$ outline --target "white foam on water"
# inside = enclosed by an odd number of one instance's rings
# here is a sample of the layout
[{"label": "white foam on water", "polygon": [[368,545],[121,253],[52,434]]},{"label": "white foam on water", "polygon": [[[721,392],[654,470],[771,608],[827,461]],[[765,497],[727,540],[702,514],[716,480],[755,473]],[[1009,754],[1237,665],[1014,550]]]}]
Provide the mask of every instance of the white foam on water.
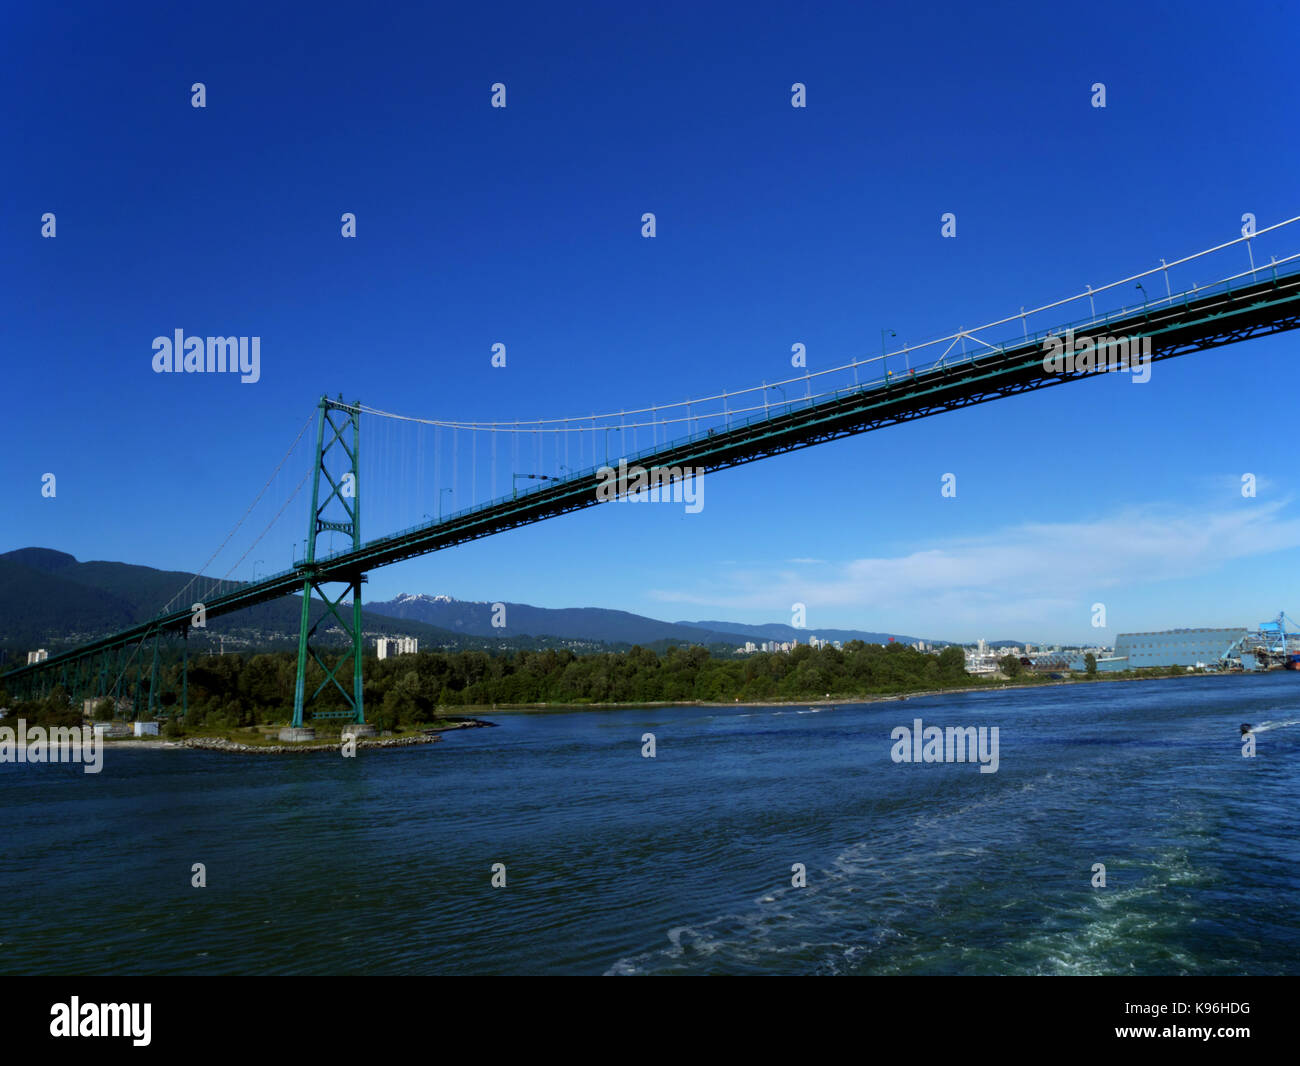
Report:
[{"label": "white foam on water", "polygon": [[[805,888],[785,884],[753,898],[750,910],[720,915],[703,923],[667,930],[669,945],[617,960],[606,973],[637,973],[690,968],[692,958],[724,958],[739,970],[754,965],[766,972],[860,972],[875,955],[911,935],[918,908],[930,908],[948,892],[968,862],[986,854],[986,848],[948,829],[968,825],[971,813],[993,813],[1047,782],[1071,794],[1087,782],[1070,774],[1046,771],[1031,779],[939,814],[920,809],[891,831],[896,849],[883,854],[879,837],[846,846],[825,868],[810,874]],[[1168,886],[1197,884],[1214,879],[1191,865],[1186,852],[1169,852],[1146,863],[1127,863],[1148,870],[1143,883],[1099,892],[1082,906],[1072,903],[1053,909],[1071,928],[1032,933],[1019,945],[1025,962],[1003,962],[1003,972],[1078,974],[1121,972],[1125,948],[1147,929],[1182,925],[1183,915],[1167,911],[1158,919],[1132,914],[1131,907]],[[872,972],[925,972],[927,963],[951,964],[955,958],[975,963],[966,944],[940,950],[930,946],[906,957],[882,954]],[[843,929],[847,920],[859,943],[845,944],[818,939],[822,932]],[[1167,961],[1177,968],[1194,966],[1193,958],[1171,951]]]},{"label": "white foam on water", "polygon": [[[1095,895],[1066,915],[1084,920],[1070,928],[1036,933],[1024,939],[1017,948],[1038,959],[1033,972],[1060,975],[1105,975],[1137,970],[1132,957],[1133,944],[1163,941],[1158,949],[1166,954],[1166,963],[1171,969],[1194,973],[1205,961],[1172,946],[1173,937],[1151,936],[1162,932],[1174,934],[1185,925],[1188,902],[1169,898],[1165,890],[1171,885],[1184,886],[1208,884],[1216,878],[1194,865],[1185,849],[1168,850],[1146,862],[1128,862],[1109,871],[1111,881],[1135,866],[1151,871],[1139,884],[1092,890]],[[1139,908],[1154,901],[1150,912],[1139,912]]]},{"label": "white foam on water", "polygon": [[1286,728],[1300,724],[1300,719],[1294,719],[1292,720],[1277,722],[1268,721],[1251,726],[1251,733],[1259,733],[1271,731],[1275,729]]},{"label": "white foam on water", "polygon": [[[779,960],[793,956],[800,972],[812,966],[819,972],[842,972],[848,968],[832,959],[832,951],[856,959],[866,959],[886,942],[903,937],[895,926],[908,927],[909,913],[935,893],[944,891],[950,883],[941,871],[928,871],[920,877],[882,868],[875,853],[881,843],[877,840],[852,844],[801,888],[786,884],[754,899],[750,911],[724,914],[699,925],[673,927],[667,931],[668,946],[618,960],[606,973],[611,975],[657,971],[689,964],[691,958],[724,956],[739,967],[757,966],[769,972],[781,972]],[[820,931],[842,927],[845,918],[870,924],[862,933],[863,943],[848,944],[818,940]],[[935,855],[919,850],[889,857],[890,864],[931,862]],[[943,852],[968,858],[981,854],[984,848],[965,846]]]}]

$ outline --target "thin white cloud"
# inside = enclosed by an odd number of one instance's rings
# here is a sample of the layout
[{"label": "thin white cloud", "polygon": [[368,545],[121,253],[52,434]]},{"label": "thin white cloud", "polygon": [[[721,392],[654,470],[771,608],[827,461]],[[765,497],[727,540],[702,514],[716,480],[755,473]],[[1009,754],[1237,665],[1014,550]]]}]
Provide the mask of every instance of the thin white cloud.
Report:
[{"label": "thin white cloud", "polygon": [[1209,475],[1196,480],[1197,487],[1203,492],[1221,498],[1235,499],[1242,496],[1243,489],[1247,486],[1247,475],[1254,480],[1251,487],[1255,496],[1261,498],[1268,498],[1280,487],[1276,480],[1255,468],[1251,471],[1243,470],[1242,474],[1229,474]]},{"label": "thin white cloud", "polygon": [[808,605],[810,628],[817,626],[817,613],[832,610],[837,618],[856,617],[858,628],[924,628],[926,635],[969,632],[1036,633],[1080,630],[1091,604],[1157,582],[1205,575],[1235,561],[1300,546],[1300,520],[1282,514],[1290,501],[1247,500],[1213,511],[1161,507],[1133,508],[1091,521],[1018,524],[988,536],[954,539],[897,557],[866,557],[833,564],[813,576],[778,564],[769,569],[732,570],[701,587],[659,590],[652,594],[656,600],[783,616],[796,601]]}]

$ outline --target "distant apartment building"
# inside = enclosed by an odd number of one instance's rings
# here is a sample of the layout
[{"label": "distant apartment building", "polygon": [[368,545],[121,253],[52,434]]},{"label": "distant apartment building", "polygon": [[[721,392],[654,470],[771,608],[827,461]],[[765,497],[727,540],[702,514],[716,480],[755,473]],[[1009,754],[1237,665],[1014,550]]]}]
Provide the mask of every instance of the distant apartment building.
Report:
[{"label": "distant apartment building", "polygon": [[39,649],[35,651],[28,652],[27,657],[27,665],[37,663],[48,659],[48,651],[45,649]]},{"label": "distant apartment building", "polygon": [[967,647],[963,649],[965,658],[965,669],[968,674],[984,675],[997,673],[999,669],[998,659],[1004,652],[989,647],[982,637],[973,648]]},{"label": "distant apartment building", "polygon": [[415,654],[418,650],[418,639],[409,637],[395,638],[379,637],[376,641],[378,658],[382,660],[392,656],[407,654]]}]

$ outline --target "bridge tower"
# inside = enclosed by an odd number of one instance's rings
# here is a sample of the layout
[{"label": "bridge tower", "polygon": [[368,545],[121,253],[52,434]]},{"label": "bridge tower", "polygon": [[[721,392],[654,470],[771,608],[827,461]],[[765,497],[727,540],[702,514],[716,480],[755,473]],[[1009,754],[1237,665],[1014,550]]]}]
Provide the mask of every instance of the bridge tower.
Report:
[{"label": "bridge tower", "polygon": [[[351,538],[349,551],[361,547],[359,457],[360,435],[360,405],[324,397],[320,398],[311,505],[305,556],[297,568],[304,576],[292,729],[304,729],[304,709],[331,684],[342,696],[348,710],[312,712],[312,718],[341,718],[364,724],[362,668],[361,586],[365,578],[361,571],[321,581],[317,545],[320,534],[334,530]],[[332,619],[350,640],[350,646],[330,666],[311,642],[321,625],[327,626]],[[326,676],[309,696],[305,693],[309,658],[320,666]],[[326,608],[313,624],[310,619],[314,591]],[[325,584],[343,586],[335,598],[326,591]],[[350,685],[344,668],[351,662]],[[344,601],[351,594],[350,612]]]}]

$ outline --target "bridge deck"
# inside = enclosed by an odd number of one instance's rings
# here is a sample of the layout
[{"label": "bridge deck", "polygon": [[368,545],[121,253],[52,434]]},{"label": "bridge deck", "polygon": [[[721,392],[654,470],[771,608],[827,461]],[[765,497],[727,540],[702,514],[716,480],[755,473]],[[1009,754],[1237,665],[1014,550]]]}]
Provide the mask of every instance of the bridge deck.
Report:
[{"label": "bridge deck", "polygon": [[[1089,372],[1053,373],[1043,368],[1045,333],[1026,339],[840,391],[830,397],[784,404],[767,414],[622,457],[647,469],[674,467],[713,471],[954,409],[1094,376]],[[305,580],[352,581],[366,571],[598,504],[599,467],[479,506],[276,574],[204,602],[209,619],[303,590]],[[1300,270],[1245,285],[1139,311],[1074,324],[1078,334],[1150,338],[1152,362],[1300,327]],[[184,629],[192,617],[187,607],[3,675],[6,680],[21,679],[169,630]]]}]

